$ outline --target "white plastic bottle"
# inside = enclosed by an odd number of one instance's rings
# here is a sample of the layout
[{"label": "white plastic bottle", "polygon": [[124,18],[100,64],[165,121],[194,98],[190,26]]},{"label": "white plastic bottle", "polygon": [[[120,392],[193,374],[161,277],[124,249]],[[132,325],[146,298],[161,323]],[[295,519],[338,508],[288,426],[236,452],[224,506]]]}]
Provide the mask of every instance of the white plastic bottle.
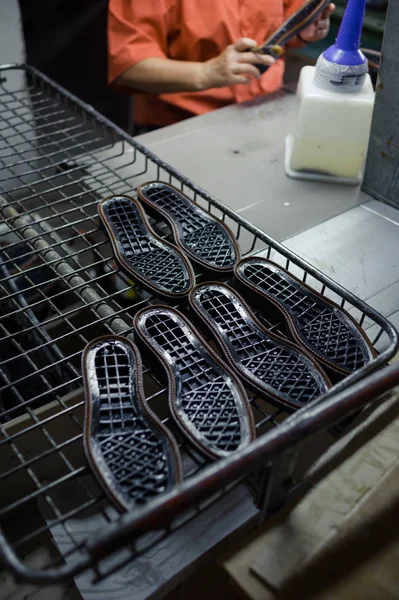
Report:
[{"label": "white plastic bottle", "polygon": [[299,110],[293,133],[286,140],[286,154],[285,167],[287,175],[297,178],[352,184],[358,184],[362,181],[364,164],[368,146],[375,96],[365,56],[359,49],[366,0],[349,0],[336,43],[320,56],[315,67],[306,66],[301,71],[298,87]]}]

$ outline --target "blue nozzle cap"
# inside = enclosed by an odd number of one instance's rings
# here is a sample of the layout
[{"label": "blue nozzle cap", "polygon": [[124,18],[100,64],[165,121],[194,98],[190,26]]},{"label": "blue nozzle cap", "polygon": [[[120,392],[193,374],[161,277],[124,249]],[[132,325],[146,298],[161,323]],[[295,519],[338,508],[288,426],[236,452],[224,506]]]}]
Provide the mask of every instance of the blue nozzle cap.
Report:
[{"label": "blue nozzle cap", "polygon": [[345,12],[335,44],[329,47],[323,54],[324,58],[330,62],[351,66],[360,65],[366,63],[366,59],[363,53],[359,50],[366,4],[366,0],[348,0],[347,6]]}]

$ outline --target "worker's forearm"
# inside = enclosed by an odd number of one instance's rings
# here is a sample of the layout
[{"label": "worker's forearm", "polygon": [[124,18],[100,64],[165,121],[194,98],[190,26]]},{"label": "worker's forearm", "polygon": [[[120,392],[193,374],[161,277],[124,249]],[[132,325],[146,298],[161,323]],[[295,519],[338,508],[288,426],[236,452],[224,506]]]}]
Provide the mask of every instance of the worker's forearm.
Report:
[{"label": "worker's forearm", "polygon": [[215,57],[204,62],[188,62],[156,57],[145,59],[139,62],[119,76],[114,83],[139,91],[158,94],[189,92],[195,92],[213,88],[218,88],[232,85],[249,84],[252,78],[260,78],[260,73],[255,65],[261,63],[269,66],[274,63],[274,58],[250,51],[257,46],[256,41],[246,38],[242,38],[236,42],[226,47],[222,53]]},{"label": "worker's forearm", "polygon": [[186,62],[160,58],[149,58],[141,61],[129,69],[117,78],[116,83],[139,91],[151,93],[158,93],[191,92],[206,89],[205,72],[204,63],[194,62]]}]

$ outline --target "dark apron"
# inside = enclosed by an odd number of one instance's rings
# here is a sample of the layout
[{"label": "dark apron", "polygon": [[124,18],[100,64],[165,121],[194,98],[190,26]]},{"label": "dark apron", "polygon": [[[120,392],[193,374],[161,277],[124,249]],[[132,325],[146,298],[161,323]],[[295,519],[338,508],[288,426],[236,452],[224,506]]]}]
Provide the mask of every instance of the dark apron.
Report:
[{"label": "dark apron", "polygon": [[108,0],[19,0],[26,51],[26,62],[40,70],[121,127],[125,130],[131,130],[132,122],[132,101],[130,97],[122,95],[110,89],[107,83],[107,14]]}]

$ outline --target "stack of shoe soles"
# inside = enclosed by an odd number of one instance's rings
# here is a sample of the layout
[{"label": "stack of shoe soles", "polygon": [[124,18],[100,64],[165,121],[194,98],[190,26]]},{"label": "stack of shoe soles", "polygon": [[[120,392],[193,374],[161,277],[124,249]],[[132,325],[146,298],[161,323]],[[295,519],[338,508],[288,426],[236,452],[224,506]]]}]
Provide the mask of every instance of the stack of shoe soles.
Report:
[{"label": "stack of shoe soles", "polygon": [[[255,438],[255,426],[246,388],[284,412],[292,412],[324,394],[334,381],[355,371],[373,359],[375,352],[360,328],[348,313],[269,260],[252,257],[241,259],[240,249],[230,229],[172,186],[161,182],[152,182],[139,187],[138,199],[125,196],[109,197],[98,204],[99,216],[111,243],[117,264],[126,277],[165,302],[187,301],[185,313],[165,304],[153,304],[138,311],[134,318],[134,337],[141,351],[161,366],[167,381],[169,413],[180,434],[197,452],[212,460],[228,456],[246,447]],[[85,430],[85,452],[90,465],[112,502],[121,510],[130,510],[166,491],[183,478],[178,446],[172,434],[154,413],[145,400],[140,352],[130,340],[115,335],[94,340],[86,348],[82,359],[86,393]],[[146,213],[169,225],[174,243],[163,240],[152,229]],[[276,334],[254,315],[254,310],[267,316],[268,322],[285,323],[285,334]],[[200,268],[206,281],[196,285],[194,268]],[[218,352],[212,349],[194,324],[212,340]],[[229,279],[234,287],[221,282]]]}]

